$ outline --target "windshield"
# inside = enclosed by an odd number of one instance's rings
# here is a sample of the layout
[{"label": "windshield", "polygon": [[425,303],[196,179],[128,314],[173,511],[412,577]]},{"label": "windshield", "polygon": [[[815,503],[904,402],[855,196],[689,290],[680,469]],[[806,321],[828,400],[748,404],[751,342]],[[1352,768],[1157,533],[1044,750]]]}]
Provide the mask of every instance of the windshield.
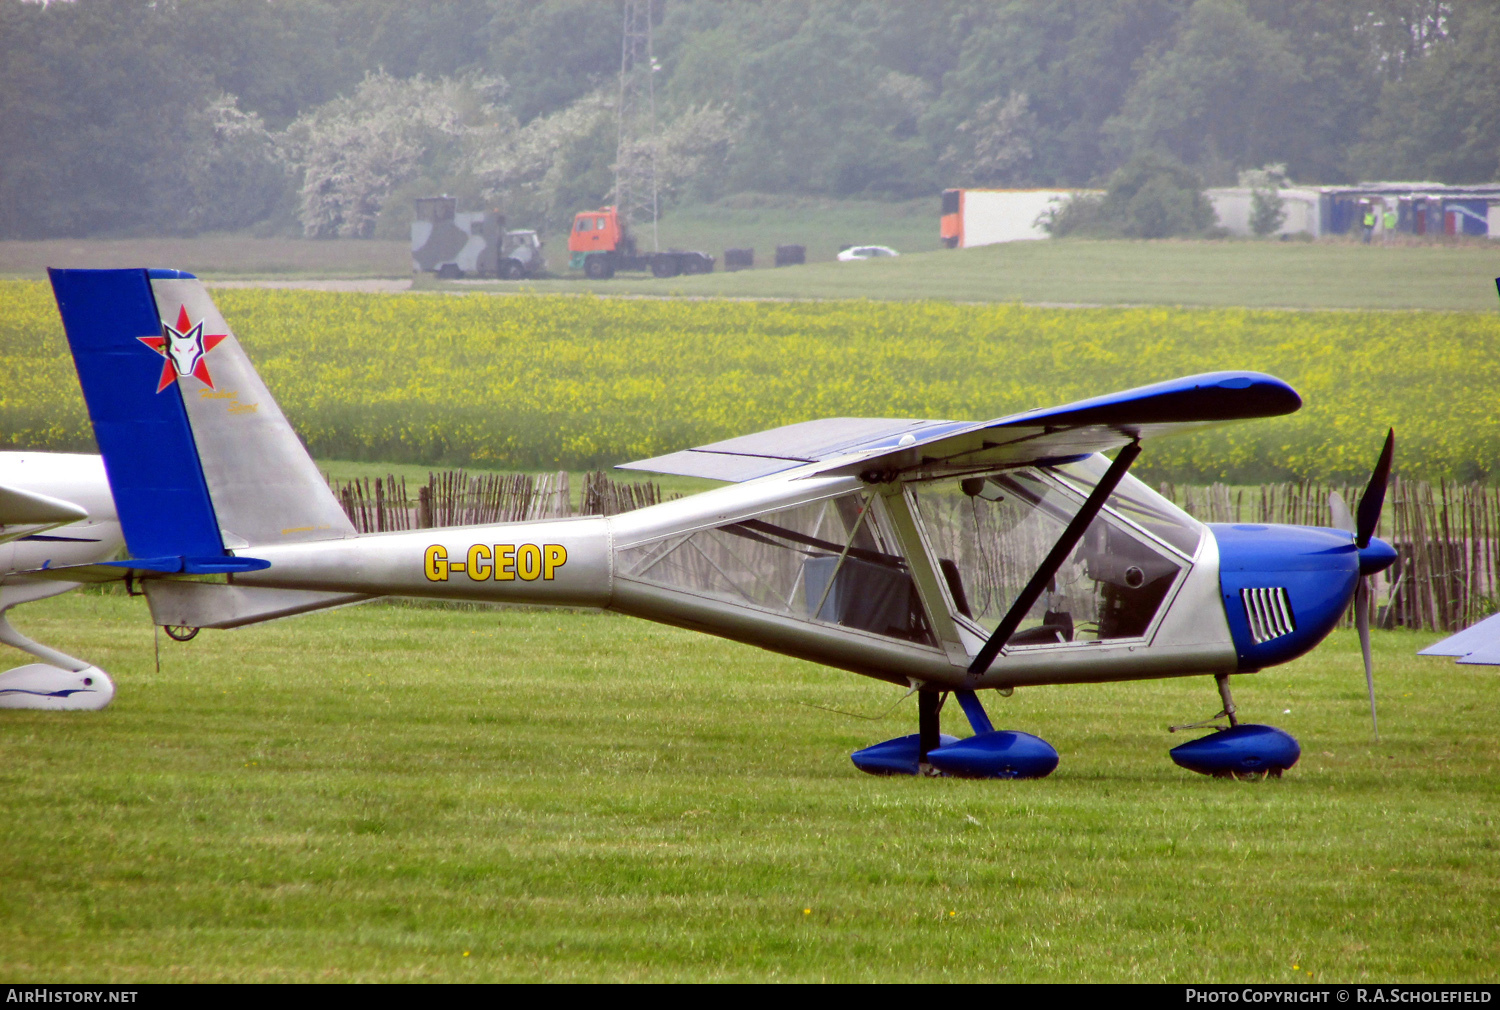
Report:
[{"label": "windshield", "polygon": [[[1190,557],[1194,556],[1204,531],[1204,526],[1174,504],[1139,480],[1127,474],[1117,486],[1108,503],[1109,508]],[[1081,460],[1048,468],[1085,494],[1092,491],[1111,463],[1106,457],[1097,454]]]},{"label": "windshield", "polygon": [[[1044,561],[1084,502],[1084,494],[1047,469],[1024,468],[991,474],[918,483],[910,488],[914,509],[935,552],[955,613],[991,633]],[[1107,514],[1097,516],[1010,640],[1011,645],[1045,645],[1143,637],[1187,562]]]}]

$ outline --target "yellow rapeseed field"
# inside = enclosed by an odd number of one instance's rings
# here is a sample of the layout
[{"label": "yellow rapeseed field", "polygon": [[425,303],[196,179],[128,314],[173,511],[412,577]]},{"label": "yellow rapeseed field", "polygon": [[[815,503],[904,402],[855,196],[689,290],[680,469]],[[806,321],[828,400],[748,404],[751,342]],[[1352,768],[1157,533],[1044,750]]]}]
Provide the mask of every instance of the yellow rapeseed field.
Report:
[{"label": "yellow rapeseed field", "polygon": [[[1474,313],[1132,309],[1042,309],[1017,306],[861,301],[779,302],[638,300],[566,296],[386,295],[243,289],[216,291],[216,300],[298,430],[319,457],[524,468],[606,465],[826,415],[984,419],[1196,372],[1233,368],[1264,370],[1291,382],[1306,401],[1297,415],[1152,442],[1137,467],[1147,475],[1180,480],[1362,477],[1372,464],[1387,425],[1398,429],[1398,468],[1409,477],[1486,479],[1500,460],[1500,316]],[[92,446],[87,421],[49,288],[35,282],[0,282],[0,439],[11,448],[84,449]]]}]

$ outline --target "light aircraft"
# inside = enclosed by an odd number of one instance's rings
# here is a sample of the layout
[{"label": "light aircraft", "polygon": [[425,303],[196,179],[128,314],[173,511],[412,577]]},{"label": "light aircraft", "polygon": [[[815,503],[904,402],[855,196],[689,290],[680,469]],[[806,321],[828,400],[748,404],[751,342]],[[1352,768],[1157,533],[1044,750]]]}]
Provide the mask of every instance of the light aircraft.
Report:
[{"label": "light aircraft", "polygon": [[[1126,472],[1150,439],[1215,423],[1288,414],[1301,406],[1297,393],[1277,378],[1254,372],[1215,372],[983,422],[846,418],[805,422],[624,465],[625,469],[713,478],[730,486],[623,514],[358,535],[200,282],[182,271],[52,270],[51,278],[131,558],[28,571],[27,576],[75,581],[130,578],[144,590],[157,625],[224,629],[385,595],[600,608],[717,635],[904,686],[918,694],[918,733],[864,748],[852,760],[867,772],[999,777],[1045,776],[1059,763],[1055,749],[1030,733],[994,729],[977,693],[1055,684],[1198,676],[1216,680],[1227,726],[1172,751],[1173,760],[1192,770],[1221,775],[1278,775],[1301,754],[1298,743],[1278,728],[1239,723],[1228,679],[1294,659],[1324,639],[1370,576],[1395,560],[1392,547],[1373,537],[1391,464],[1390,437],[1355,517],[1343,509],[1341,528],[1201,524]],[[941,708],[951,694],[975,731],[963,740],[940,733]]]},{"label": "light aircraft", "polygon": [[0,452],[0,641],[44,660],[0,673],[0,708],[28,708],[90,710],[103,708],[113,699],[115,687],[107,674],[91,664],[42,645],[16,632],[5,617],[10,607],[57,595],[81,585],[77,582],[21,573],[105,561],[115,556],[124,545],[102,460],[98,455]]}]

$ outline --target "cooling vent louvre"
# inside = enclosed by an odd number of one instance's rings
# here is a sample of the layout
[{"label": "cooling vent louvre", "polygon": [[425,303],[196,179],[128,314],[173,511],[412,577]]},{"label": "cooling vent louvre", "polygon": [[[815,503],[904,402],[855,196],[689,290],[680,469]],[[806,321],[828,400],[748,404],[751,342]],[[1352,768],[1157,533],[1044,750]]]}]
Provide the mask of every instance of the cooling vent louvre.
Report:
[{"label": "cooling vent louvre", "polygon": [[1282,587],[1257,587],[1241,589],[1241,595],[1254,644],[1259,645],[1296,631],[1295,620],[1286,590]]}]

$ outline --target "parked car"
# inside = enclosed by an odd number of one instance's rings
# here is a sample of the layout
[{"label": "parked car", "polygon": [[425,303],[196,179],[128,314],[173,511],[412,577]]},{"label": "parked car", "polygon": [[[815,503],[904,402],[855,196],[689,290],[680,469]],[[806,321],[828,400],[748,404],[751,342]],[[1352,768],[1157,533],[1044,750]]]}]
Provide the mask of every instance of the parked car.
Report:
[{"label": "parked car", "polygon": [[841,251],[837,256],[837,260],[845,262],[899,256],[899,253],[890,247],[873,245],[854,246]]}]

